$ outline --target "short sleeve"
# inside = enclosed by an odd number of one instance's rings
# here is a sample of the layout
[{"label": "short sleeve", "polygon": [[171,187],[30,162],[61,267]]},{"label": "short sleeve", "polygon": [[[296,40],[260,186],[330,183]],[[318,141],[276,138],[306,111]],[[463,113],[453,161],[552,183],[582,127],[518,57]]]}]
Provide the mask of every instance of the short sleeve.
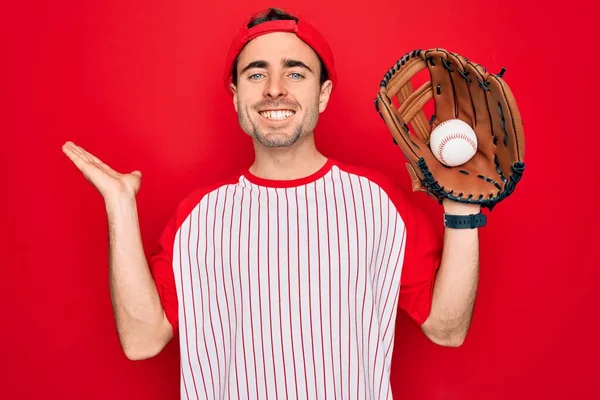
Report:
[{"label": "short sleeve", "polygon": [[178,301],[173,269],[173,249],[176,231],[176,219],[174,216],[168,223],[153,250],[149,259],[150,270],[154,280],[160,299],[161,303],[167,319],[175,332],[178,326]]},{"label": "short sleeve", "polygon": [[[175,281],[173,258],[176,236],[182,224],[189,216],[192,211],[199,203],[206,194],[212,190],[221,186],[224,182],[220,182],[210,186],[197,188],[187,196],[181,200],[174,213],[168,222],[161,235],[157,243],[152,250],[149,260],[150,271],[152,275],[167,319],[171,325],[174,332],[178,330],[178,298],[177,289]],[[226,183],[234,182],[233,178],[226,181]]]},{"label": "short sleeve", "polygon": [[406,238],[405,251],[400,285],[399,307],[407,313],[411,319],[419,325],[423,324],[429,315],[431,308],[436,274],[441,263],[443,247],[443,230],[433,222],[433,218],[423,208],[416,204],[415,197],[426,194],[418,193],[409,193],[402,203],[403,207],[398,210],[405,224],[406,230]]}]

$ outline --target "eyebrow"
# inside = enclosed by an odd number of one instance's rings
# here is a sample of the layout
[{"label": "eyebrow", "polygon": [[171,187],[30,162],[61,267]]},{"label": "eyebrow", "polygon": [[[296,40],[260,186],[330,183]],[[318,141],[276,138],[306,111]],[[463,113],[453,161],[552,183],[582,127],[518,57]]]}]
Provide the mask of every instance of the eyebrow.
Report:
[{"label": "eyebrow", "polygon": [[282,65],[287,68],[291,68],[296,67],[304,68],[312,73],[313,72],[311,68],[303,62],[298,60],[288,59],[283,59],[282,61]]},{"label": "eyebrow", "polygon": [[[282,64],[285,68],[289,68],[298,67],[303,68],[311,72],[313,72],[311,68],[303,62],[298,60],[290,59],[283,59]],[[266,61],[262,60],[258,60],[250,63],[245,67],[244,67],[240,73],[243,73],[250,69],[255,68],[267,68],[270,64]]]}]

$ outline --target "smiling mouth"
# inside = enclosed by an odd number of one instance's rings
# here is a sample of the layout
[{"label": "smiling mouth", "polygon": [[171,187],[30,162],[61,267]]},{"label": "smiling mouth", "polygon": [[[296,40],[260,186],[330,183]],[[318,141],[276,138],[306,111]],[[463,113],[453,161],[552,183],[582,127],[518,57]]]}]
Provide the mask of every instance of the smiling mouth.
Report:
[{"label": "smiling mouth", "polygon": [[284,120],[294,115],[296,111],[288,110],[270,110],[266,111],[260,111],[259,114],[265,118],[271,120],[279,121]]}]

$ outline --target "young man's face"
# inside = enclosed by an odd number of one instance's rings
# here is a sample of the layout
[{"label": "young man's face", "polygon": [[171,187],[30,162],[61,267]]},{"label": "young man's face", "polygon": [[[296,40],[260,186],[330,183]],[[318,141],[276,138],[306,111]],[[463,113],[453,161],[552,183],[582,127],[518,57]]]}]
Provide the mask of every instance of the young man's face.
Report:
[{"label": "young man's face", "polygon": [[238,59],[238,77],[237,86],[233,87],[234,95],[234,104],[241,128],[263,145],[269,147],[282,147],[291,146],[301,137],[311,134],[316,125],[319,113],[325,110],[331,90],[331,82],[327,81],[321,87],[320,82],[320,63],[317,55],[309,46],[292,33],[277,32],[261,36],[255,39],[244,48]]}]

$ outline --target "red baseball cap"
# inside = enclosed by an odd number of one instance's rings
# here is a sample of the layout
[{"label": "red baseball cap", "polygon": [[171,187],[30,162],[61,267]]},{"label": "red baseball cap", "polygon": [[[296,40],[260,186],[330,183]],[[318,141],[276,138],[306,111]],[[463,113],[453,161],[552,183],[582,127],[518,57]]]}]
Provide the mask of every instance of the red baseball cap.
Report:
[{"label": "red baseball cap", "polygon": [[337,80],[337,76],[335,71],[333,54],[327,42],[323,36],[304,18],[297,16],[300,21],[290,20],[277,20],[264,22],[247,29],[247,26],[250,20],[246,21],[234,37],[229,51],[225,67],[224,82],[227,91],[231,94],[232,71],[236,58],[245,46],[252,40],[262,35],[277,32],[289,32],[293,33],[312,48],[318,55],[321,59],[332,83],[332,91],[335,86]]}]

